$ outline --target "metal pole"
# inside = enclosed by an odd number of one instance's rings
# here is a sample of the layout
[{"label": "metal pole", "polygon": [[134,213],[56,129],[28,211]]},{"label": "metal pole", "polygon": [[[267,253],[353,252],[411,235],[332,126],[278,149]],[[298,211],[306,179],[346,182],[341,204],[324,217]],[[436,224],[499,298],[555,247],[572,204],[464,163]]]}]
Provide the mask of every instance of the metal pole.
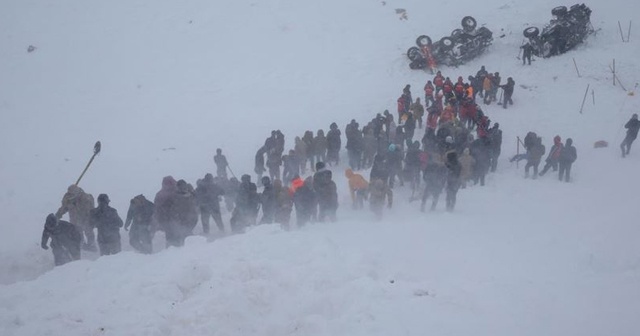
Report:
[{"label": "metal pole", "polygon": [[622,42],[626,42],[625,41],[622,30],[620,21],[618,21],[618,24],[621,37],[622,41]]},{"label": "metal pole", "polygon": [[628,26],[628,31],[627,42],[631,41],[630,40],[630,36],[631,28],[632,21],[630,19],[629,28]]}]

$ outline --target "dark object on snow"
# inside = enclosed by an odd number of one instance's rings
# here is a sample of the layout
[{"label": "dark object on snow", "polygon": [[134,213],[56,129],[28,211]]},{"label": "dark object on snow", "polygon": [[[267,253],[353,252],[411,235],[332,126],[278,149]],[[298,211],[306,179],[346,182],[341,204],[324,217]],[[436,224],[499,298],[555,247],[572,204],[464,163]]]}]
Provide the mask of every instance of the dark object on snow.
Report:
[{"label": "dark object on snow", "polygon": [[551,12],[554,17],[547,26],[543,28],[542,32],[536,27],[528,27],[523,32],[524,37],[528,39],[530,44],[533,48],[534,55],[545,58],[556,55],[562,54],[584,41],[588,35],[594,32],[590,19],[591,10],[584,4],[575,4],[568,9],[564,6],[555,7]]},{"label": "dark object on snow", "polygon": [[27,52],[30,53],[36,50],[37,48],[35,46],[31,45],[29,45],[27,49]]},{"label": "dark object on snow", "polygon": [[66,221],[60,220],[53,214],[49,214],[46,219],[41,241],[41,246],[44,250],[49,249],[49,239],[51,239],[50,248],[51,246],[54,257],[54,262],[57,267],[71,261],[80,259],[81,255],[80,247],[82,240],[82,234],[77,230],[76,226]]},{"label": "dark object on snow", "polygon": [[417,47],[408,48],[407,55],[411,62],[410,67],[413,69],[419,69],[427,67],[429,63],[429,56],[431,55],[437,64],[444,64],[450,66],[457,66],[466,62],[482,54],[485,50],[492,42],[492,32],[484,26],[477,29],[477,22],[472,16],[466,16],[461,20],[462,29],[459,28],[452,31],[451,36],[444,37],[434,43],[429,36],[425,35],[419,36],[416,41]]}]

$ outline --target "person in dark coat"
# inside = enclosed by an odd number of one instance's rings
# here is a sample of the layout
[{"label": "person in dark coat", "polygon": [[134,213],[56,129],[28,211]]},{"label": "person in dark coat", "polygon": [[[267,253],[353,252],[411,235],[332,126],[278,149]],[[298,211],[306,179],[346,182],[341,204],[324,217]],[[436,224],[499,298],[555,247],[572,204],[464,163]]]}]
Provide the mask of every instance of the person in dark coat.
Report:
[{"label": "person in dark coat", "polygon": [[483,97],[483,87],[482,83],[484,83],[484,81],[488,74],[488,72],[485,68],[485,66],[481,66],[481,68],[476,74],[476,79],[479,83],[479,87],[477,91],[477,92],[482,99]]},{"label": "person in dark coat", "polygon": [[499,129],[499,123],[495,123],[492,128],[489,129],[490,151],[490,171],[495,172],[497,168],[498,159],[501,153],[502,137],[502,130]]},{"label": "person in dark coat", "polygon": [[515,83],[511,76],[509,77],[506,84],[499,86],[502,88],[504,92],[502,104],[504,109],[506,109],[508,105],[513,105],[512,96],[514,91]]},{"label": "person in dark coat", "polygon": [[309,177],[303,181],[299,176],[293,180],[291,190],[293,194],[293,199],[296,211],[296,218],[297,224],[300,228],[310,222],[317,212],[317,195],[313,187],[313,178]]},{"label": "person in dark coat", "polygon": [[301,139],[305,144],[306,152],[306,161],[309,161],[310,165],[310,170],[314,172],[315,162],[315,143],[313,133],[312,131],[306,131]]},{"label": "person in dark coat", "polygon": [[289,225],[291,214],[293,207],[293,202],[292,195],[287,188],[285,188],[280,180],[273,181],[273,186],[276,202],[275,216],[274,217],[275,222],[281,224],[284,229],[289,229]]},{"label": "person in dark coat", "polygon": [[327,163],[331,165],[335,165],[339,164],[339,152],[341,148],[341,133],[336,123],[335,122],[330,125],[330,130],[327,134]]},{"label": "person in dark coat", "polygon": [[569,182],[572,164],[576,161],[577,157],[577,151],[573,144],[572,138],[567,138],[564,146],[561,151],[559,158],[559,180],[562,181],[564,177],[564,182]]},{"label": "person in dark coat", "polygon": [[263,214],[260,223],[263,224],[272,224],[274,221],[275,214],[277,206],[276,192],[269,178],[265,176],[261,181],[264,188],[262,193],[260,195],[260,201]]},{"label": "person in dark coat", "polygon": [[543,176],[552,167],[554,172],[558,170],[558,161],[562,148],[563,144],[562,144],[560,136],[556,135],[554,138],[554,143],[550,150],[544,167],[542,171],[538,176]]},{"label": "person in dark coat", "polygon": [[214,161],[216,165],[217,169],[216,168],[217,175],[218,177],[227,178],[227,171],[228,163],[225,155],[222,154],[222,151],[219,147],[216,151],[216,155],[214,157]]},{"label": "person in dark coat", "polygon": [[[129,231],[129,240],[131,246],[139,252],[146,254],[152,253],[152,224],[154,209],[154,204],[145,198],[144,195],[141,194],[131,199],[124,227],[125,231]],[[131,227],[130,232],[128,227]]]},{"label": "person in dark coat", "polygon": [[446,182],[446,205],[447,211],[453,211],[455,206],[456,202],[457,193],[460,187],[461,166],[458,160],[456,151],[451,152],[447,153],[446,160],[447,173]]},{"label": "person in dark coat", "polygon": [[624,125],[627,130],[626,136],[620,146],[622,153],[623,158],[629,154],[631,146],[634,141],[637,137],[640,126],[640,122],[638,119],[638,114],[634,113],[629,121]]},{"label": "person in dark coat", "polygon": [[491,164],[491,154],[490,143],[488,140],[480,138],[473,141],[470,146],[470,152],[471,156],[475,159],[474,172],[474,183],[476,184],[479,182],[481,186],[485,186],[485,178],[490,168]]},{"label": "person in dark coat", "polygon": [[387,184],[390,188],[394,187],[396,176],[400,182],[400,186],[404,186],[404,181],[402,176],[403,166],[403,153],[401,149],[395,144],[390,144],[388,150],[386,157],[387,167],[389,172],[389,176]]},{"label": "person in dark coat", "polygon": [[372,168],[370,172],[369,181],[377,179],[382,179],[383,181],[387,181],[389,177],[389,170],[384,155],[380,154],[376,154],[374,158],[374,162]]},{"label": "person in dark coat", "polygon": [[416,120],[412,112],[407,112],[406,114],[407,118],[403,126],[404,128],[405,142],[409,143],[413,142],[413,137],[415,132],[416,126]]},{"label": "person in dark coat", "polygon": [[283,170],[283,182],[286,186],[292,181],[294,177],[300,175],[300,163],[298,158],[294,150],[290,150],[288,155],[283,156],[284,169]]},{"label": "person in dark coat", "polygon": [[316,172],[313,177],[313,187],[317,194],[318,200],[318,219],[321,223],[328,217],[330,221],[335,222],[336,220],[336,213],[338,206],[337,188],[335,183],[332,179],[332,172],[326,168],[324,162],[318,162],[316,165]]},{"label": "person in dark coat", "polygon": [[359,124],[355,120],[351,120],[350,124],[348,124],[345,130],[347,141],[346,148],[348,152],[350,169],[351,168],[354,170],[360,170],[362,161],[362,153],[364,149],[364,141],[362,133],[359,129]]},{"label": "person in dark coat", "polygon": [[90,222],[92,226],[97,228],[97,240],[101,256],[117,254],[121,251],[121,239],[119,230],[123,226],[123,222],[117,212],[117,210],[109,206],[110,201],[108,195],[104,194],[100,194],[97,199],[98,206],[90,211]]},{"label": "person in dark coat", "polygon": [[173,204],[174,208],[173,211],[177,217],[178,229],[177,246],[183,246],[185,239],[193,233],[193,230],[197,224],[198,220],[197,203],[195,192],[192,186],[182,179],[177,182],[177,188],[176,199]]},{"label": "person in dark coat", "polygon": [[220,203],[220,197],[225,195],[224,189],[216,184],[212,175],[212,174],[207,173],[203,179],[198,181],[195,191],[196,198],[200,214],[204,234],[209,234],[210,230],[210,217],[212,217],[216,224],[220,232],[224,232],[224,225],[221,214]]},{"label": "person in dark coat", "polygon": [[83,239],[82,235],[75,225],[63,220],[59,220],[56,215],[52,213],[47,216],[44,227],[41,240],[41,247],[46,250],[49,249],[48,243],[50,238],[51,240],[50,248],[51,247],[54,258],[54,262],[55,266],[59,266],[74,260],[79,260],[81,257],[81,244]]},{"label": "person in dark coat", "polygon": [[443,164],[434,159],[430,159],[427,164],[423,172],[423,178],[425,182],[425,186],[421,203],[421,211],[425,211],[426,200],[431,196],[432,198],[432,203],[430,209],[431,211],[435,210],[441,193],[444,188],[446,180],[447,170]]},{"label": "person in dark coat", "polygon": [[531,65],[531,60],[534,48],[533,47],[529,42],[528,42],[519,48],[523,49],[523,65],[525,65],[525,61],[528,61],[528,65]]},{"label": "person in dark coat", "polygon": [[232,231],[236,233],[241,232],[247,227],[255,224],[259,208],[259,197],[257,193],[257,188],[255,184],[251,182],[251,177],[246,174],[241,177],[241,181],[236,199],[236,204],[230,222]]},{"label": "person in dark coat", "polygon": [[267,162],[266,164],[268,168],[269,175],[271,179],[280,179],[280,168],[282,165],[282,156],[280,152],[275,148],[271,148],[267,153]]}]

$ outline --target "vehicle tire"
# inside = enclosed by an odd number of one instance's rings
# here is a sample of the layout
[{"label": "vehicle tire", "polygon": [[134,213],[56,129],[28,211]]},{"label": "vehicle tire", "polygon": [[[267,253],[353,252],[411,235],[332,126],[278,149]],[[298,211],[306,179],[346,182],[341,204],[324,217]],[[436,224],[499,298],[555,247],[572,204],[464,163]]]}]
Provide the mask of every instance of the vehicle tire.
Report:
[{"label": "vehicle tire", "polygon": [[466,16],[462,19],[461,24],[464,30],[465,31],[469,32],[474,30],[475,29],[477,25],[477,21],[471,16]]},{"label": "vehicle tire", "polygon": [[444,51],[448,51],[452,49],[453,49],[454,45],[455,44],[453,39],[449,37],[443,37],[439,42],[440,45],[442,50]]},{"label": "vehicle tire", "polygon": [[524,37],[529,38],[534,38],[538,36],[539,34],[539,29],[536,27],[527,27],[523,32]]},{"label": "vehicle tire", "polygon": [[554,8],[553,8],[551,12],[553,16],[561,17],[565,16],[567,13],[567,7],[565,6],[559,6]]},{"label": "vehicle tire", "polygon": [[457,37],[463,33],[464,31],[461,29],[456,29],[451,32],[451,37],[455,39]]},{"label": "vehicle tire", "polygon": [[477,36],[481,36],[486,39],[488,39],[492,38],[492,33],[488,28],[484,27],[480,27],[477,31]]},{"label": "vehicle tire", "polygon": [[412,61],[422,58],[420,51],[418,47],[412,47],[407,50],[407,54],[408,58]]},{"label": "vehicle tire", "polygon": [[432,44],[432,41],[430,37],[426,35],[420,35],[416,40],[416,45],[420,46],[418,47],[429,46],[429,48]]}]

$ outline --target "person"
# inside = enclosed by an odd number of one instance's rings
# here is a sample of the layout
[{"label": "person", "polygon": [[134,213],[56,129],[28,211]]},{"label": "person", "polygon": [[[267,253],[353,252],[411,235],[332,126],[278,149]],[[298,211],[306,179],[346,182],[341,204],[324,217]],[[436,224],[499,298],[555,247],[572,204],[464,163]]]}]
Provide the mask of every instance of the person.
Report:
[{"label": "person", "polygon": [[[307,159],[310,163],[310,171],[314,171],[316,151],[315,147],[314,138],[312,131],[306,131],[301,139],[305,144],[306,150],[306,155],[305,166]],[[273,176],[272,179],[273,181]]]},{"label": "person", "polygon": [[461,166],[458,160],[456,151],[447,152],[446,161],[447,174],[446,181],[446,205],[447,211],[453,211],[456,203],[457,193],[460,186],[460,182]]},{"label": "person", "polygon": [[375,214],[377,220],[382,219],[383,210],[386,198],[387,202],[387,208],[391,209],[393,202],[393,192],[391,188],[381,179],[377,179],[372,182],[370,186],[370,195],[369,199],[371,211]]},{"label": "person", "polygon": [[347,139],[346,150],[347,148],[349,159],[349,165],[351,169],[357,170],[361,170],[362,157],[362,153],[364,149],[364,142],[362,133],[359,129],[359,125],[353,118],[350,124],[346,126],[345,132]]},{"label": "person", "polygon": [[198,220],[197,203],[195,192],[192,186],[182,179],[176,183],[177,191],[172,212],[176,215],[177,221],[177,235],[176,237],[175,246],[183,246],[185,239],[193,233],[193,230],[197,224]]},{"label": "person", "polygon": [[292,185],[290,190],[293,195],[293,199],[296,211],[296,219],[298,227],[301,227],[310,222],[316,213],[317,209],[317,196],[315,191],[313,188],[313,178],[309,177],[303,181],[299,176],[292,181]]},{"label": "person", "polygon": [[313,142],[314,144],[314,152],[316,157],[316,161],[319,161],[326,162],[328,141],[322,129],[321,129],[317,131],[317,132]]},{"label": "person", "polygon": [[231,228],[232,232],[237,233],[243,232],[246,227],[255,224],[257,215],[259,208],[259,198],[257,192],[256,184],[251,182],[251,178],[248,174],[241,175],[241,181],[236,199],[236,207],[235,207],[230,220]]},{"label": "person", "polygon": [[[129,231],[129,241],[131,246],[137,251],[146,254],[152,253],[152,222],[154,210],[154,204],[146,199],[144,195],[140,194],[131,199],[124,226],[125,231]],[[128,230],[130,226],[132,230]]]},{"label": "person", "polygon": [[216,151],[216,155],[214,157],[214,161],[216,165],[217,169],[216,171],[218,177],[227,178],[227,171],[228,163],[225,155],[222,154],[222,149],[218,148]]},{"label": "person", "polygon": [[541,161],[541,159],[544,155],[546,151],[545,147],[542,143],[542,139],[536,136],[531,145],[527,149],[527,153],[526,155],[527,159],[527,163],[525,166],[525,178],[529,178],[529,169],[533,166],[533,179],[537,179],[538,175],[538,167]]},{"label": "person", "polygon": [[90,211],[90,220],[91,226],[97,228],[97,240],[101,256],[117,254],[121,251],[121,239],[119,230],[123,226],[123,222],[117,212],[117,210],[109,206],[110,199],[107,194],[100,194],[97,199],[98,206]]},{"label": "person", "polygon": [[255,159],[255,164],[254,171],[257,175],[258,180],[262,179],[262,175],[266,172],[265,165],[265,160],[264,156],[267,151],[267,147],[263,146],[256,152]]},{"label": "person", "polygon": [[443,89],[445,79],[443,75],[442,76],[441,71],[437,71],[437,72],[433,80],[433,84],[435,85],[435,90],[436,94],[440,91],[444,90]]},{"label": "person", "polygon": [[171,176],[164,176],[162,183],[162,189],[155,195],[154,202],[154,217],[161,230],[165,232],[166,243],[166,247],[175,246],[178,239],[178,228],[177,217],[174,211],[174,207],[173,205],[176,200],[177,194],[177,181]]},{"label": "person", "polygon": [[200,212],[200,216],[204,234],[207,235],[210,233],[210,218],[212,217],[218,228],[219,232],[224,232],[224,225],[221,214],[220,203],[220,197],[225,195],[224,189],[215,183],[212,174],[207,173],[203,179],[197,182],[195,191],[196,199]]},{"label": "person", "polygon": [[425,111],[424,106],[421,104],[419,96],[415,101],[416,102],[411,105],[410,112],[412,112],[414,116],[417,123],[418,128],[422,130],[423,124],[423,119]]},{"label": "person", "polygon": [[407,150],[404,159],[404,178],[409,181],[411,188],[413,196],[418,189],[420,182],[420,171],[421,165],[420,156],[421,152],[420,147],[420,141],[416,141],[412,143],[408,143]]},{"label": "person", "polygon": [[478,85],[478,86],[477,92],[482,99],[484,97],[483,93],[485,80],[488,75],[489,74],[484,65],[483,64],[480,69],[476,74],[476,78]]},{"label": "person", "polygon": [[432,155],[432,159],[428,161],[424,170],[423,171],[423,178],[425,182],[425,186],[421,202],[421,211],[424,213],[426,202],[431,195],[432,199],[432,203],[430,209],[431,211],[435,210],[441,193],[444,188],[446,179],[446,167],[438,160]]},{"label": "person", "polygon": [[434,87],[431,81],[430,80],[425,84],[424,88],[425,94],[425,107],[433,106],[434,102],[435,104],[434,97]]},{"label": "person", "polygon": [[515,83],[511,76],[509,77],[506,84],[500,86],[503,90],[504,91],[503,100],[502,104],[504,109],[506,109],[508,104],[509,105],[513,105],[512,96],[514,91]]},{"label": "person", "polygon": [[280,168],[282,165],[282,154],[278,150],[278,149],[274,147],[267,152],[267,160],[266,164],[268,168],[268,171],[270,179],[280,179]]},{"label": "person", "polygon": [[339,152],[341,148],[341,133],[336,123],[334,121],[330,126],[330,130],[327,134],[327,163],[331,165],[335,165],[339,164]]},{"label": "person", "polygon": [[300,166],[299,171],[304,174],[306,171],[307,150],[306,143],[298,136],[296,136],[294,140],[295,145],[294,146],[294,151],[296,159],[296,160]]},{"label": "person", "polygon": [[386,156],[386,161],[389,174],[388,181],[387,185],[392,188],[394,187],[396,177],[398,177],[400,183],[400,187],[404,185],[403,177],[401,173],[403,170],[402,163],[403,165],[403,154],[402,149],[398,146],[394,144],[390,144]]},{"label": "person", "polygon": [[461,165],[461,188],[466,188],[467,182],[473,177],[473,173],[475,169],[476,160],[471,156],[469,148],[464,148],[463,152],[459,158],[459,161]]},{"label": "person", "polygon": [[372,166],[374,157],[378,150],[379,141],[381,141],[380,137],[381,131],[377,138],[374,134],[375,130],[369,127],[365,127],[365,130],[363,140],[363,148],[362,165],[363,169],[367,169]]},{"label": "person", "polygon": [[378,179],[387,180],[389,177],[389,169],[386,160],[385,156],[381,154],[376,154],[374,158],[374,162],[372,168],[370,172],[369,180],[372,181]]},{"label": "person", "polygon": [[469,148],[471,156],[475,159],[474,172],[474,184],[478,184],[478,181],[482,187],[485,185],[485,178],[490,168],[491,164],[491,155],[490,144],[487,140],[482,138],[478,138],[472,142]]},{"label": "person", "polygon": [[490,151],[490,171],[495,172],[497,168],[498,159],[501,153],[502,137],[502,130],[499,129],[499,123],[495,122],[493,127],[489,129]]},{"label": "person", "polygon": [[330,221],[335,222],[336,220],[336,213],[338,206],[337,188],[335,183],[332,179],[332,174],[330,170],[326,169],[324,162],[318,162],[316,165],[316,172],[313,177],[313,185],[318,197],[318,220],[322,222],[328,217]]},{"label": "person", "polygon": [[525,61],[528,61],[528,65],[531,65],[531,60],[533,52],[533,46],[528,42],[519,48],[523,49],[523,55],[522,62],[523,60],[523,65],[525,65]]},{"label": "person", "polygon": [[501,78],[499,72],[495,72],[491,78],[492,82],[491,100],[494,101],[498,100],[497,99],[497,93],[498,89],[500,86],[501,82]]},{"label": "person", "polygon": [[491,103],[492,99],[491,94],[493,90],[493,75],[489,73],[484,78],[482,87],[484,94],[484,104],[487,105]]},{"label": "person", "polygon": [[348,180],[350,194],[352,201],[352,205],[353,209],[362,209],[363,207],[364,201],[367,197],[367,192],[369,184],[363,176],[355,173],[349,168],[345,170],[345,175]]},{"label": "person", "polygon": [[574,141],[570,138],[567,138],[564,146],[561,151],[559,158],[559,180],[561,181],[564,179],[565,182],[569,182],[572,164],[576,161],[577,157],[577,152],[576,148],[572,145]]},{"label": "person", "polygon": [[563,146],[561,141],[561,137],[557,134],[554,138],[554,143],[550,150],[550,151],[547,157],[545,165],[542,171],[538,176],[543,176],[552,167],[554,172],[558,170],[558,160]]},{"label": "person", "polygon": [[622,153],[622,157],[625,158],[625,156],[629,154],[631,146],[634,141],[637,137],[640,126],[640,122],[638,119],[638,114],[634,113],[629,121],[625,125],[626,130],[627,128],[626,136],[620,146]]},{"label": "person", "polygon": [[89,225],[89,213],[94,207],[94,199],[92,195],[86,192],[81,188],[74,184],[69,186],[65,194],[62,199],[60,207],[55,214],[58,219],[62,219],[65,213],[69,213],[69,222],[75,225],[79,232],[84,233],[82,248],[89,251],[97,251],[95,243],[95,237],[94,228]]},{"label": "person", "polygon": [[51,213],[46,218],[41,240],[41,248],[46,250],[49,249],[49,240],[51,239],[50,245],[54,258],[54,265],[59,266],[81,258],[81,253],[82,233],[78,230],[77,226],[69,222],[63,220],[59,220],[55,214]]},{"label": "person", "polygon": [[289,225],[290,219],[293,206],[293,201],[292,196],[287,189],[288,188],[283,187],[283,184],[281,180],[274,180],[273,183],[274,195],[275,193],[276,206],[274,218],[275,222],[281,224],[284,229],[289,230]]},{"label": "person", "polygon": [[283,172],[283,177],[282,181],[287,185],[292,181],[294,177],[300,175],[300,167],[301,165],[298,158],[294,150],[289,150],[288,155],[283,156],[283,159],[282,159],[284,167]]},{"label": "person", "polygon": [[262,193],[260,195],[260,202],[263,214],[259,224],[273,224],[277,206],[276,191],[269,178],[269,177],[264,176],[261,181],[264,188]]}]

